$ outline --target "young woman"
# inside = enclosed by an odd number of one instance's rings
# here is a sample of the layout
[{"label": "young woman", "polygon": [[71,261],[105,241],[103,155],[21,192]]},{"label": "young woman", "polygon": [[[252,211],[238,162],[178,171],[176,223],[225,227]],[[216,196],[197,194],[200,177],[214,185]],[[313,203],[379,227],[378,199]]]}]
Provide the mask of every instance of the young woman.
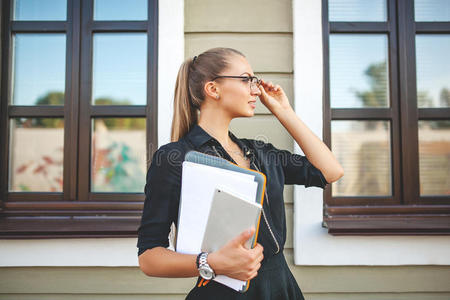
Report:
[{"label": "young woman", "polygon": [[[188,59],[181,65],[178,75],[175,90],[171,143],[162,146],[155,153],[147,174],[146,195],[141,223],[138,232],[139,263],[142,271],[148,276],[167,277],[190,277],[199,276],[195,286],[185,299],[258,299],[303,299],[302,293],[285,260],[283,249],[286,238],[286,225],[283,194],[284,184],[297,184],[322,188],[343,176],[343,169],[327,146],[297,117],[281,87],[255,77],[252,69],[242,52],[229,48],[213,48],[193,58]],[[243,245],[252,235],[255,228],[241,234],[216,252],[193,255],[181,254],[168,249],[168,236],[172,222],[177,224],[181,181],[182,163],[185,155],[190,149],[221,157],[241,166],[263,172],[267,179],[265,197],[256,248],[246,249]],[[238,117],[253,117],[257,97],[281,123],[300,146],[306,157],[275,148],[272,144],[250,139],[239,139],[228,130],[231,119]],[[251,280],[249,289],[243,294],[210,279],[219,274],[242,280]]]}]

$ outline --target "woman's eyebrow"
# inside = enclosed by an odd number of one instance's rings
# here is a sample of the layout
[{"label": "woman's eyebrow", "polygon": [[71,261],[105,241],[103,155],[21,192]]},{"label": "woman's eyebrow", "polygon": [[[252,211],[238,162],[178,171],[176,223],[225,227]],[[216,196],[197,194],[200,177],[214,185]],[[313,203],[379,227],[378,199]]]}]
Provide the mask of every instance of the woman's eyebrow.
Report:
[{"label": "woman's eyebrow", "polygon": [[239,76],[246,74],[248,74],[250,76],[255,76],[250,74],[251,73],[245,72],[243,73]]}]

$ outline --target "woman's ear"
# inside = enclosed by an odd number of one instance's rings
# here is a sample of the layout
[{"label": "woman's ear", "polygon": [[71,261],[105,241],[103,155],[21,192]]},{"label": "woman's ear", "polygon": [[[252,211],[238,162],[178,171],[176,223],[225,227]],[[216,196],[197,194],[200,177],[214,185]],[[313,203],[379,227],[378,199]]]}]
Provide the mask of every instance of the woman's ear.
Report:
[{"label": "woman's ear", "polygon": [[206,83],[204,87],[205,95],[206,96],[210,98],[217,99],[221,98],[220,97],[220,90],[216,82],[210,81]]}]

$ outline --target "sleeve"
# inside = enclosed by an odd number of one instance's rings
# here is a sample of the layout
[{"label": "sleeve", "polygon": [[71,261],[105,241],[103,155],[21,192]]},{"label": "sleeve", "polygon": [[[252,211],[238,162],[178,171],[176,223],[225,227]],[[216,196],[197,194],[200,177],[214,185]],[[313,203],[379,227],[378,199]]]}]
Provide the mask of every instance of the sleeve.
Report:
[{"label": "sleeve", "polygon": [[138,256],[146,250],[159,246],[165,247],[169,246],[168,236],[172,222],[177,222],[181,184],[181,175],[182,161],[180,160],[181,154],[175,149],[169,150],[163,146],[154,153],[152,161],[147,173],[145,191],[145,198],[141,222],[138,232],[138,239],[137,246],[139,249]]},{"label": "sleeve", "polygon": [[317,168],[308,160],[306,156],[301,155],[292,153],[286,150],[280,150],[274,147],[272,144],[268,143],[268,151],[272,151],[277,155],[271,157],[275,157],[280,160],[281,165],[282,165],[285,178],[285,184],[294,184],[303,185],[307,187],[313,186],[322,188],[323,190],[328,183],[325,178],[321,171]]}]

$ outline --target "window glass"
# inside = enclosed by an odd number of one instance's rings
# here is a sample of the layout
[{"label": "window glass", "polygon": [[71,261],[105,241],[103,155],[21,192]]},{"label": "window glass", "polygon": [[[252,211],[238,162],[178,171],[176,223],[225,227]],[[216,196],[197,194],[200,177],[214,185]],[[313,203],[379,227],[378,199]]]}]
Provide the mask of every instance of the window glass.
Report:
[{"label": "window glass", "polygon": [[387,21],[387,15],[386,0],[329,0],[329,20],[333,22],[334,21],[351,21],[356,22]]},{"label": "window glass", "polygon": [[11,101],[13,105],[64,105],[65,81],[65,61],[66,39],[65,34],[17,34],[13,36],[13,65]]},{"label": "window glass", "polygon": [[92,103],[99,105],[146,105],[147,77],[147,39],[145,33],[110,33],[104,34],[94,34],[93,47],[93,72],[92,95]]},{"label": "window glass", "polygon": [[383,107],[389,106],[388,56],[388,45],[387,36],[382,34],[330,34],[330,103],[332,108],[360,108]]},{"label": "window glass", "polygon": [[392,194],[391,185],[391,158],[390,123],[387,121],[339,121],[331,121],[332,147],[332,151],[342,166],[345,171],[345,176],[336,182],[332,183],[332,196],[388,196]]},{"label": "window glass", "polygon": [[147,2],[149,0],[94,0],[94,20],[147,20],[148,11]]},{"label": "window glass", "polygon": [[14,0],[14,20],[39,21],[57,21],[66,20],[67,12],[67,0]]},{"label": "window glass", "polygon": [[420,195],[450,195],[450,120],[437,120],[435,121],[419,121],[419,130],[418,134],[419,140],[419,153]]},{"label": "window glass", "polygon": [[64,143],[64,120],[60,118],[15,118],[10,121],[11,134],[10,135],[10,165],[9,190],[15,192],[62,192],[63,184],[63,165]]},{"label": "window glass", "polygon": [[91,192],[106,192],[141,193],[144,191],[146,168],[146,131],[145,118],[94,118],[92,121],[92,142],[91,173]]},{"label": "window glass", "polygon": [[414,4],[415,16],[415,20],[424,22],[431,21],[435,21],[446,22],[450,21],[450,0],[415,0]]},{"label": "window glass", "polygon": [[416,36],[416,58],[417,80],[417,95],[418,107],[426,108],[435,107],[450,107],[450,59],[449,55],[450,51],[450,35],[446,34],[440,35],[429,34],[431,35],[421,34]]}]

